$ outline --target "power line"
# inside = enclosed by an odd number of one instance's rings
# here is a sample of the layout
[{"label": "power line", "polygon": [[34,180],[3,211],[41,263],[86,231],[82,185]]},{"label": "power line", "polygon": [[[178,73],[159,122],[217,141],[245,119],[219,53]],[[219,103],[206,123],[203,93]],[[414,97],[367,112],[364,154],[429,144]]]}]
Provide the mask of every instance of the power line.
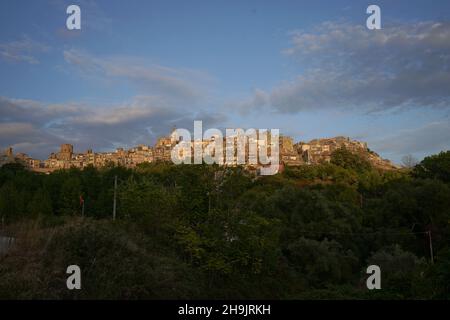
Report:
[{"label": "power line", "polygon": [[114,180],[114,190],[113,207],[113,220],[117,219],[116,218],[116,214],[117,196],[117,175],[115,175]]},{"label": "power line", "polygon": [[425,231],[423,232],[386,232],[382,231],[368,232],[329,232],[309,231],[295,231],[299,233],[312,234],[316,234],[337,235],[373,235],[377,234],[386,235],[406,235],[421,234],[425,234],[429,233]]},{"label": "power line", "polygon": [[393,235],[408,236],[412,235],[419,234],[427,235],[429,243],[430,257],[431,262],[433,265],[434,261],[434,258],[432,242],[431,229],[430,231],[414,232],[411,231],[407,232],[386,232],[382,231],[368,232],[328,232],[306,231],[298,231],[298,233],[308,234],[331,235]]}]

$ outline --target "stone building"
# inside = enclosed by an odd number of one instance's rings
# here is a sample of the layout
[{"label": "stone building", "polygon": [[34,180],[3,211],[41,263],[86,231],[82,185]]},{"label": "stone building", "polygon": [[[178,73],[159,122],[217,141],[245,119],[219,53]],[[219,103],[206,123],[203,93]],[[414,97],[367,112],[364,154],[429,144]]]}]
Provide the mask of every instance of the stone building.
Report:
[{"label": "stone building", "polygon": [[31,169],[37,169],[41,167],[41,161],[30,157],[27,154],[23,153],[17,153],[15,156],[11,147],[8,147],[0,156],[0,167],[8,163],[19,163],[23,165],[25,167]]},{"label": "stone building", "polygon": [[70,144],[62,144],[60,148],[60,152],[56,154],[57,159],[60,160],[68,161],[72,159],[73,151],[73,146]]},{"label": "stone building", "polygon": [[6,157],[12,158],[13,156],[13,151],[12,147],[8,147],[5,151],[5,153],[4,153]]},{"label": "stone building", "polygon": [[[111,152],[94,152],[90,149],[81,153],[75,153],[72,144],[62,144],[58,153],[53,153],[44,161],[33,159],[22,152],[14,156],[12,148],[6,149],[0,156],[0,166],[6,163],[15,162],[20,162],[30,169],[41,172],[49,172],[60,169],[67,169],[73,167],[82,169],[88,166],[103,167],[112,164],[133,168],[142,163],[150,163],[156,161],[170,162],[173,147],[179,142],[174,130],[170,135],[159,138],[153,147],[142,144],[127,150],[119,148]],[[344,147],[348,150],[366,157],[375,167],[385,169],[393,169],[397,167],[389,161],[381,158],[378,154],[369,150],[366,143],[353,140],[341,136],[333,138],[315,139],[308,142],[301,142],[295,143],[291,137],[280,135],[279,140],[280,166],[298,166],[308,164],[316,164],[330,161],[332,153],[339,148]],[[246,168],[256,170],[260,165],[259,151],[266,151],[269,157],[271,153],[270,142],[270,134],[266,141],[257,130],[253,135],[249,136],[245,143],[244,154]],[[227,153],[232,156],[232,160],[225,163],[228,167],[237,165],[238,155],[238,139],[242,138],[237,135],[230,138],[223,137],[223,159],[226,159]],[[190,146],[191,163],[193,163],[194,152],[200,152],[200,158],[207,152],[206,148],[215,138],[209,140],[193,141],[184,141]],[[215,156],[216,151],[212,148],[211,156]],[[256,152],[250,152],[250,148],[256,148]]]},{"label": "stone building", "polygon": [[330,162],[332,153],[336,150],[343,147],[353,153],[358,154],[364,157],[375,167],[383,169],[393,169],[397,167],[390,161],[382,158],[377,154],[368,148],[367,143],[353,140],[347,137],[338,136],[333,138],[315,139],[308,142],[300,142],[294,145],[298,153],[306,164],[316,164],[326,162]]},{"label": "stone building", "polygon": [[292,138],[287,136],[280,136],[280,144],[279,148],[280,158],[280,162],[284,165],[297,166],[303,164],[303,160],[301,156],[294,147],[294,143]]},{"label": "stone building", "polygon": [[335,138],[315,139],[308,142],[298,142],[295,146],[299,154],[302,155],[303,160],[308,164],[315,164],[323,162],[329,162],[331,159],[331,154],[337,149],[344,147],[348,150],[355,153],[359,153],[367,151],[367,144],[362,142],[351,140],[347,137],[340,136]]},{"label": "stone building", "polygon": [[8,149],[3,150],[5,151],[0,155],[0,167],[4,165],[5,164],[9,163],[14,162],[14,160],[13,151],[11,147],[6,148]]},{"label": "stone building", "polygon": [[156,161],[170,161],[171,159],[171,151],[176,142],[174,137],[172,133],[170,136],[166,137],[162,137],[158,139],[154,147],[153,152],[153,159]]}]

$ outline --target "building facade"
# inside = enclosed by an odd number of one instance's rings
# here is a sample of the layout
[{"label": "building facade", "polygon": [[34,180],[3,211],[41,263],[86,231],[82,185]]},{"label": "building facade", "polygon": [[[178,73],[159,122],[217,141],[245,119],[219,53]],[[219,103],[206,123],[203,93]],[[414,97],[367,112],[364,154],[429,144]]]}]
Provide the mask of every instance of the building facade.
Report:
[{"label": "building facade", "polygon": [[[23,153],[13,154],[12,148],[6,149],[0,157],[0,166],[8,163],[17,162],[34,171],[49,172],[60,169],[78,168],[82,169],[89,166],[100,167],[111,165],[118,165],[133,168],[142,163],[163,162],[170,162],[172,149],[180,141],[174,131],[168,136],[159,138],[153,147],[146,145],[139,145],[127,150],[119,148],[111,152],[94,152],[90,149],[82,153],[75,153],[72,144],[61,144],[59,152],[51,153],[47,160],[42,161],[34,159]],[[369,150],[366,143],[353,140],[346,137],[340,137],[321,139],[315,139],[308,142],[301,142],[295,143],[290,136],[279,136],[279,159],[281,167],[318,164],[330,161],[332,153],[336,150],[343,147],[350,151],[364,156],[376,167],[384,169],[393,169],[397,167],[388,160],[383,159],[376,153]],[[253,157],[259,157],[259,152],[249,152],[252,144],[258,148],[265,148],[270,155],[270,139],[264,140],[257,131],[254,136],[248,138],[244,146],[245,150],[238,150],[238,136],[234,137],[223,138],[223,159],[232,154],[232,161],[227,161],[226,165],[238,165],[238,152],[244,152],[246,166],[254,169],[258,167],[258,159]],[[207,147],[215,138],[209,140],[193,141],[187,142],[190,147],[190,155],[192,161],[195,152],[201,152],[200,157],[208,153]],[[210,156],[215,156],[214,151]]]}]

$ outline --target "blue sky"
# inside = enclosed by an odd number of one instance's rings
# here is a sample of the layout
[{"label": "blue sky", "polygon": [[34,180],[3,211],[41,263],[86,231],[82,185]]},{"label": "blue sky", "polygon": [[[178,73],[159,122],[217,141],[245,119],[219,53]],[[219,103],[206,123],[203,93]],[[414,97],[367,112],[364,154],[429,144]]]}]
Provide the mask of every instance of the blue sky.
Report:
[{"label": "blue sky", "polygon": [[[450,148],[450,1],[444,1],[121,1],[16,1],[2,0],[0,4],[0,148],[10,147],[43,159],[61,143],[73,143],[79,152],[91,147],[97,150],[110,150],[118,146],[130,147],[139,143],[152,144],[159,135],[166,134],[174,125],[191,129],[194,119],[203,120],[206,127],[280,128],[281,132],[293,136],[296,141],[342,135],[368,142],[371,149],[397,162],[408,153],[420,158]],[[81,7],[81,31],[66,30],[66,8],[71,3]],[[382,30],[368,30],[365,26],[368,4],[377,4],[381,8]]]}]

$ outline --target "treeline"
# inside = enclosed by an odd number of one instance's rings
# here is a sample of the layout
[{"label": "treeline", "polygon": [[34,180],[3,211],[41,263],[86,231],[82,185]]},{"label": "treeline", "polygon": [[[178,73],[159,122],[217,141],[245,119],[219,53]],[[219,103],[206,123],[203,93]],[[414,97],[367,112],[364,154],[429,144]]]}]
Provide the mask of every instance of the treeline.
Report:
[{"label": "treeline", "polygon": [[[48,175],[33,173],[15,164],[4,165],[0,170],[0,211],[4,232],[17,237],[16,246],[0,259],[0,298],[260,298],[293,299],[339,298],[449,299],[450,292],[450,151],[426,158],[414,168],[383,172],[373,168],[366,160],[343,149],[333,152],[331,163],[313,166],[287,167],[283,173],[274,176],[256,177],[241,168],[227,168],[205,165],[174,165],[163,163],[143,164],[133,170],[119,167],[60,170]],[[83,290],[69,292],[65,286],[66,266],[78,264],[83,271]],[[370,291],[366,288],[366,267],[372,264],[380,265],[382,274],[382,289]],[[117,221],[112,221],[114,182],[116,175],[118,180],[117,199]]]}]

